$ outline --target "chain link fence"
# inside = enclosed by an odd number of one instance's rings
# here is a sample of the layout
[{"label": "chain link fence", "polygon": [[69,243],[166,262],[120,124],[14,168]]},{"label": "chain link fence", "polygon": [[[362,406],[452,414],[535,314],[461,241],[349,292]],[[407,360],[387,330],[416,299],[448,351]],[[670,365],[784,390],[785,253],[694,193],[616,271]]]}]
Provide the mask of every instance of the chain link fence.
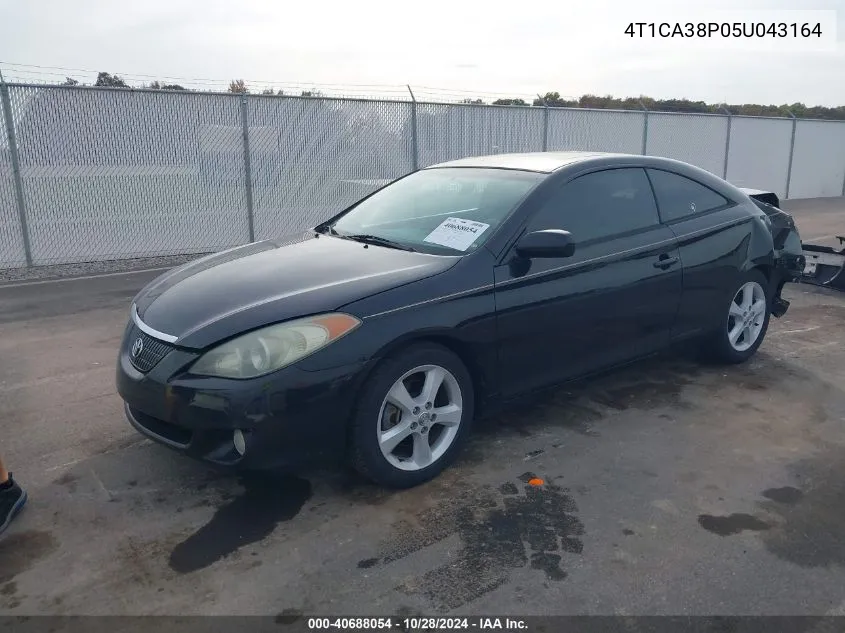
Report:
[{"label": "chain link fence", "polygon": [[543,146],[544,118],[543,108],[512,106],[487,106],[471,104],[437,104],[417,103],[415,109],[419,166],[424,167],[441,162],[469,156],[514,152],[541,151]]},{"label": "chain link fence", "polygon": [[730,126],[729,149],[727,161],[727,180],[741,186],[772,190],[781,197],[786,197],[787,180],[790,171],[791,153],[792,124],[790,120],[780,119],[734,116],[729,120]]},{"label": "chain link fence", "polygon": [[782,198],[845,196],[845,122],[633,111],[621,111],[284,96],[0,84],[0,268],[115,260],[211,252],[257,240],[282,237],[318,223],[383,184],[417,168],[472,155],[530,151],[591,150],[668,156],[692,163],[739,185],[776,191]]},{"label": "chain link fence", "polygon": [[845,187],[842,183],[843,167],[845,163],[845,124],[829,125],[824,121],[811,121],[803,120],[797,122],[794,140],[794,151],[791,163],[791,173],[789,195],[794,198],[829,197],[845,195]]},{"label": "chain link fence", "polygon": [[644,112],[561,109],[549,109],[549,121],[548,150],[587,150],[638,154],[643,153],[643,144],[646,116]]},{"label": "chain link fence", "polygon": [[12,129],[9,103],[8,90],[0,83],[0,99],[2,103],[0,109],[0,267],[15,267],[27,265],[27,256],[23,241],[24,231],[19,214],[20,203],[15,197],[19,189],[15,182],[15,172],[19,172],[12,164],[12,153],[10,139]]},{"label": "chain link fence", "polygon": [[410,127],[412,104],[400,102],[335,99],[289,98],[270,96],[243,96],[247,118],[251,196],[256,239],[272,238],[308,228],[338,212],[382,183],[399,177],[413,169]]}]

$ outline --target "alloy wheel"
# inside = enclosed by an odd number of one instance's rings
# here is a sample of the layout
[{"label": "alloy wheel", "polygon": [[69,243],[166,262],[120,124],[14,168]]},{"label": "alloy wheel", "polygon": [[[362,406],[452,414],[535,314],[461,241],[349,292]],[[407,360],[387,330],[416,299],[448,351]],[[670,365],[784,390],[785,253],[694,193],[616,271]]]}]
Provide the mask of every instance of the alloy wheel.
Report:
[{"label": "alloy wheel", "polygon": [[744,352],[755,344],[764,326],[766,316],[767,304],[765,292],[761,285],[755,281],[749,281],[739,288],[730,305],[727,326],[728,341],[733,349],[739,352]]},{"label": "alloy wheel", "polygon": [[396,468],[407,471],[421,470],[433,464],[443,456],[455,440],[463,417],[463,396],[458,382],[453,374],[441,366],[432,364],[418,366],[408,371],[393,384],[382,403],[378,419],[378,441],[382,454],[389,463]]}]

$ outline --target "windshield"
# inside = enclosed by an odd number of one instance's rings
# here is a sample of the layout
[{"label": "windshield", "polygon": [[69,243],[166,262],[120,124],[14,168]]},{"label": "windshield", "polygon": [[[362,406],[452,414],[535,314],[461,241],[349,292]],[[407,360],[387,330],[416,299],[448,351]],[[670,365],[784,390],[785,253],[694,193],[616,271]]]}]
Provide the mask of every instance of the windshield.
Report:
[{"label": "windshield", "polygon": [[414,173],[389,185],[361,202],[330,226],[341,236],[370,236],[424,252],[455,255],[469,252],[480,247],[508,216],[527,193],[542,180],[542,174],[513,170],[474,168],[434,168]]}]

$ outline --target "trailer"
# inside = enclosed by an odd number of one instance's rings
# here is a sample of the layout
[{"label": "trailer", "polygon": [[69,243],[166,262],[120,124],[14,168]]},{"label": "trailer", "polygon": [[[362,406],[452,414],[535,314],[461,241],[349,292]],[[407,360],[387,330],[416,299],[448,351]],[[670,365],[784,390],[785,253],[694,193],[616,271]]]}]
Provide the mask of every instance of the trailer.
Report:
[{"label": "trailer", "polygon": [[845,236],[836,236],[841,247],[838,251],[834,247],[810,244],[803,244],[803,251],[806,262],[801,281],[845,291]]},{"label": "trailer", "polygon": [[[802,261],[796,262],[800,270],[794,281],[800,283],[807,283],[819,286],[845,291],[845,236],[835,236],[841,248],[801,242]],[[794,228],[794,221],[790,215],[780,209],[780,200],[774,192],[750,189],[742,189],[754,202],[761,209],[769,216],[776,228],[780,225],[784,230],[783,236],[786,240],[790,239],[789,227]],[[776,249],[778,246],[778,232],[774,231]]]}]

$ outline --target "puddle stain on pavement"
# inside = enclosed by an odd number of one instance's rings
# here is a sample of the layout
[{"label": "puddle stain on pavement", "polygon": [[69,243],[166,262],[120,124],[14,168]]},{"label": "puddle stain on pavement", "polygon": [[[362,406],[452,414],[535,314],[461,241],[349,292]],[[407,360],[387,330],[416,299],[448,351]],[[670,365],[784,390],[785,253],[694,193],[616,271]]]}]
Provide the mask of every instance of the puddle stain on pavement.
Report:
[{"label": "puddle stain on pavement", "polygon": [[771,525],[754,516],[746,513],[736,513],[726,516],[702,515],[698,517],[699,524],[706,530],[720,536],[728,536],[738,534],[745,531],[762,531],[770,529]]},{"label": "puddle stain on pavement", "polygon": [[790,505],[797,503],[803,498],[802,490],[789,486],[784,487],[768,489],[762,492],[762,496],[775,502],[778,503]]},{"label": "puddle stain on pavement", "polygon": [[0,542],[0,584],[4,584],[10,581],[20,574],[28,570],[41,559],[47,556],[58,548],[58,542],[50,532],[31,530],[22,532],[8,534]]},{"label": "puddle stain on pavement", "polygon": [[682,388],[691,382],[682,375],[675,375],[664,380],[658,379],[647,379],[639,380],[630,384],[615,386],[593,392],[590,396],[593,402],[617,410],[625,410],[632,408],[647,410],[670,406],[674,409],[689,409],[693,406],[681,398]]},{"label": "puddle stain on pavement", "polygon": [[358,562],[357,567],[361,569],[368,569],[373,567],[379,562],[379,558],[367,558],[369,559],[364,559]]},{"label": "puddle stain on pavement", "polygon": [[540,486],[525,483],[537,477],[532,473],[527,473],[520,478],[522,486],[507,481],[494,492],[489,488],[454,494],[410,518],[394,523],[392,531],[394,535],[381,556],[360,561],[359,568],[368,568],[395,562],[456,534],[463,544],[456,555],[443,564],[401,585],[398,590],[410,595],[421,595],[427,598],[435,609],[445,611],[459,607],[505,584],[512,570],[527,567],[544,572],[545,579],[559,581],[568,577],[564,567],[564,555],[582,553],[584,528],[577,514],[577,506],[567,489],[550,483]]},{"label": "puddle stain on pavement", "polygon": [[762,495],[768,499],[757,504],[768,514],[778,518],[779,528],[766,535],[764,542],[767,549],[781,559],[803,567],[828,567],[833,565],[845,567],[845,511],[845,463],[842,446],[832,446],[819,455],[796,462],[788,470],[792,479],[800,483],[788,493],[786,488],[765,491]]},{"label": "puddle stain on pavement", "polygon": [[309,481],[292,476],[267,473],[246,473],[238,479],[245,491],[217,510],[209,522],[174,548],[169,557],[169,565],[176,572],[181,574],[193,572],[205,568],[235,552],[243,546],[258,542],[269,536],[280,522],[287,521],[295,517],[312,494],[312,488]]},{"label": "puddle stain on pavement", "polygon": [[788,468],[791,478],[800,482],[800,487],[787,486],[767,489],[760,494],[766,500],[757,502],[760,511],[758,516],[747,514],[735,514],[724,517],[701,515],[698,520],[702,527],[723,536],[735,535],[745,530],[761,531],[760,537],[767,550],[782,560],[804,567],[816,567],[845,566],[845,514],[842,510],[845,505],[845,462],[842,458],[843,448],[836,446],[819,455],[799,461]]}]

